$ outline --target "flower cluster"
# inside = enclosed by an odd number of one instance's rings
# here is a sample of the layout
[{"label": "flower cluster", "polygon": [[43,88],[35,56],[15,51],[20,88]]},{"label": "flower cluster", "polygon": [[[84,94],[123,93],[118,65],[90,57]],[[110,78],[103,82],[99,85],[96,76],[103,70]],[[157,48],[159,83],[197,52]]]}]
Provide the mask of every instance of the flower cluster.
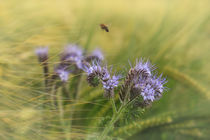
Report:
[{"label": "flower cluster", "polygon": [[[78,45],[74,44],[70,44],[66,46],[60,56],[60,61],[58,65],[54,68],[53,80],[58,77],[62,82],[67,82],[70,73],[75,74],[82,72],[84,66],[88,64],[93,61],[96,61],[101,62],[104,58],[102,53],[99,49],[95,49],[91,54],[92,55],[84,56],[83,50]],[[39,48],[35,50],[35,52],[37,55],[39,60],[43,65],[47,63],[48,57],[48,48],[46,47],[44,48]],[[51,80],[53,79],[49,80],[49,78],[48,76],[48,81],[53,81]],[[47,78],[46,76],[45,78]]]},{"label": "flower cluster", "polygon": [[96,49],[91,53],[92,54],[88,56],[84,59],[88,62],[95,61],[100,62],[104,60],[104,57],[100,49]]},{"label": "flower cluster", "polygon": [[[166,83],[166,79],[161,77],[163,76],[161,74],[158,78],[156,75],[153,75],[153,72],[155,69],[153,65],[151,65],[149,61],[147,61],[144,63],[143,59],[141,59],[136,61],[136,65],[132,68],[130,70],[126,77],[126,78],[123,85],[122,86],[120,94],[121,100],[123,101],[126,99],[131,101],[137,98],[138,97],[140,97],[144,100],[142,101],[137,100],[137,104],[143,106],[151,104],[153,101],[157,100],[161,97],[164,90],[165,89],[164,84]],[[129,96],[127,93],[129,93],[126,91],[130,88]]]},{"label": "flower cluster", "polygon": [[61,65],[67,66],[74,65],[75,65],[77,70],[80,69],[82,69],[83,52],[83,50],[78,46],[74,44],[69,44],[71,45],[67,45],[64,50],[61,54]]},{"label": "flower cluster", "polygon": [[[103,61],[104,57],[102,53],[99,49],[94,50],[91,54],[86,56],[83,50],[78,46],[74,44],[69,44],[64,50],[61,54],[60,61],[54,70],[54,74],[63,82],[67,82],[70,73],[75,74],[84,71],[87,75],[87,79],[88,83],[92,86],[97,86],[101,83],[105,92],[104,91],[104,96],[109,98],[114,96],[114,88],[118,86],[121,76],[113,74],[110,69],[108,69],[107,65],[103,65],[102,61]],[[142,106],[149,105],[154,101],[159,99],[162,95],[162,94],[165,89],[164,84],[166,83],[166,79],[161,77],[163,75],[158,76],[154,75],[155,67],[148,61],[145,62],[142,58],[136,61],[135,66],[131,66],[129,71],[125,78],[124,82],[121,86],[119,94],[122,102],[129,102],[135,100],[136,103]],[[48,48],[40,48],[36,50],[39,61],[43,63],[47,61],[48,57]]]},{"label": "flower cluster", "polygon": [[[162,74],[158,77],[155,71],[155,67],[148,61],[144,61],[143,59],[136,60],[135,65],[131,67],[124,79],[124,83],[119,81],[122,79],[121,75],[118,75],[112,72],[112,67],[110,68],[105,64],[103,63],[104,57],[101,51],[98,48],[88,55],[86,51],[85,53],[79,46],[74,44],[69,44],[71,45],[66,46],[64,50],[61,54],[59,63],[55,66],[54,71],[50,74],[48,66],[48,48],[37,48],[36,53],[40,63],[43,68],[46,88],[46,92],[49,93],[53,109],[57,109],[68,103],[74,103],[77,99],[78,92],[81,85],[82,76],[82,72],[85,72],[87,76],[87,81],[89,85],[95,87],[99,85],[102,85],[104,92],[104,97],[111,99],[111,104],[113,109],[113,113],[112,117],[105,127],[101,135],[97,139],[102,139],[114,128],[115,124],[120,117],[122,113],[127,112],[130,114],[137,111],[138,107],[144,108],[150,105],[155,101],[160,99],[166,89],[164,84],[167,83],[166,79],[162,77]],[[75,86],[72,88],[67,88],[68,79],[70,74],[75,75],[76,74],[80,76],[75,76],[75,80],[69,85]],[[120,102],[121,104],[119,108],[115,103],[115,97],[115,92],[119,92]],[[62,91],[61,97],[58,101],[56,95],[58,91]],[[64,95],[66,100],[65,102],[56,102],[61,100]],[[118,89],[119,83],[122,83]],[[75,116],[72,114],[73,120]],[[57,89],[62,88],[62,90]],[[138,116],[141,114],[137,115],[134,116]]]},{"label": "flower cluster", "polygon": [[55,68],[55,71],[54,69],[56,76],[57,74],[62,82],[67,82],[68,80],[69,75],[71,71],[67,70],[65,67],[61,67],[61,64],[59,68],[59,66]]},{"label": "flower cluster", "polygon": [[99,83],[100,80],[102,84],[105,91],[104,96],[107,97],[113,97],[114,95],[114,88],[117,87],[119,82],[118,81],[120,77],[115,75],[111,76],[109,71],[107,67],[108,66],[101,66],[99,62],[92,62],[92,65],[85,66],[84,69],[84,70],[87,74],[87,79],[88,83],[92,86],[97,86]]}]

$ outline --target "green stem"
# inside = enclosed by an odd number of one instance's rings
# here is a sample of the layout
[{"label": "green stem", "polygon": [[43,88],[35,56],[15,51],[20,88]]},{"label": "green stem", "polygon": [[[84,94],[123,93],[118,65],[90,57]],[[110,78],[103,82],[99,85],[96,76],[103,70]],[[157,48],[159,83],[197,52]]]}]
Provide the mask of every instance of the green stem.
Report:
[{"label": "green stem", "polygon": [[69,115],[70,120],[68,124],[69,126],[69,133],[71,131],[73,122],[72,121],[75,115],[74,113],[75,109],[75,106],[78,101],[78,96],[79,98],[80,91],[82,84],[82,77],[84,76],[80,75],[79,75],[75,91],[71,97],[72,97],[72,101],[73,105],[71,108],[71,111]]},{"label": "green stem", "polygon": [[63,130],[66,135],[66,140],[70,140],[69,132],[70,132],[68,128],[68,127],[65,126],[64,113],[64,109],[62,99],[62,97],[60,93],[58,96],[58,102],[59,116],[61,124],[63,128]]},{"label": "green stem", "polygon": [[57,87],[55,82],[52,86],[52,87],[50,95],[51,108],[54,109],[58,108],[55,106],[57,106],[56,103],[56,97]]},{"label": "green stem", "polygon": [[77,84],[74,98],[77,103],[77,99],[78,99],[80,94],[80,90],[82,86],[82,80],[83,76],[81,73],[78,78],[78,80]]},{"label": "green stem", "polygon": [[111,101],[113,110],[113,114],[116,114],[117,112],[117,108],[116,107],[114,98],[111,98]]},{"label": "green stem", "polygon": [[[134,100],[130,101],[124,101],[121,105],[118,111],[117,110],[116,108],[114,99],[113,98],[111,99],[113,110],[113,115],[111,120],[106,126],[102,133],[99,137],[98,139],[100,140],[104,140],[105,136],[107,136],[108,133],[114,128],[114,124],[120,117],[123,112],[127,107],[128,106],[133,102],[134,102]],[[116,110],[116,114],[115,112]]]},{"label": "green stem", "polygon": [[99,136],[98,140],[104,140],[105,136],[114,128],[114,124],[120,117],[122,113],[126,107],[126,106],[122,104],[117,112],[113,114],[111,121],[107,124],[101,135]]}]

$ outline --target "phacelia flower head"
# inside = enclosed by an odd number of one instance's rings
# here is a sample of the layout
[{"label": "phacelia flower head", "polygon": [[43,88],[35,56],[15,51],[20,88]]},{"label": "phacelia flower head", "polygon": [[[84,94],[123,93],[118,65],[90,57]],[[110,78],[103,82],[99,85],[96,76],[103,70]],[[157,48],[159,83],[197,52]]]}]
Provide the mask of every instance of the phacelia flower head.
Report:
[{"label": "phacelia flower head", "polygon": [[88,75],[92,73],[96,72],[100,73],[102,70],[102,68],[98,62],[92,62],[92,64],[86,63],[87,65],[84,66],[83,69]]},{"label": "phacelia flower head", "polygon": [[[148,77],[147,79],[142,79],[140,78],[134,85],[131,90],[131,100],[138,96],[138,97],[142,97],[143,101],[140,102],[142,103],[138,103],[139,105],[143,107],[148,105],[152,103],[154,101],[159,100],[163,93],[166,88],[164,86],[165,83],[167,83],[166,79],[161,77],[163,76],[161,74],[159,77],[155,76]],[[138,100],[137,102],[139,102]]]},{"label": "phacelia flower head", "polygon": [[127,93],[129,93],[128,91],[135,81],[138,81],[140,79],[147,80],[147,78],[151,77],[152,73],[152,72],[154,69],[152,65],[151,65],[149,61],[144,62],[143,59],[139,59],[141,60],[136,60],[136,63],[134,67],[131,67],[131,68],[128,73],[125,79],[124,83],[121,87],[120,93],[119,94],[122,101],[123,101],[127,96],[128,98]]},{"label": "phacelia flower head", "polygon": [[117,76],[115,75],[111,76],[109,71],[107,67],[108,66],[103,66],[103,67],[98,63],[100,62],[92,62],[92,65],[86,66],[84,69],[84,70],[87,74],[87,79],[88,83],[92,86],[97,86],[101,80],[101,82],[105,91],[104,96],[107,97],[113,97],[114,95],[114,88],[117,87],[119,82],[118,81],[120,77],[121,76]]},{"label": "phacelia flower head", "polygon": [[[150,104],[154,101],[159,99],[161,97],[164,90],[165,89],[164,84],[166,83],[166,79],[161,77],[163,76],[161,74],[159,77],[155,76],[153,71],[155,70],[154,66],[148,61],[144,62],[143,59],[141,59],[136,61],[136,65],[130,69],[125,79],[124,83],[121,87],[120,94],[119,94],[122,101],[126,100],[131,101],[137,98],[141,97],[142,100],[141,101],[137,100],[138,104],[141,106],[145,106]],[[130,91],[130,92],[128,91],[129,89]]]},{"label": "phacelia flower head", "polygon": [[86,63],[88,64],[84,66],[83,69],[87,74],[87,80],[90,85],[96,87],[94,86],[98,86],[99,82],[99,79],[102,78],[102,69],[103,69],[98,62],[92,62],[92,65],[88,63]]},{"label": "phacelia flower head", "polygon": [[95,49],[90,55],[85,58],[85,59],[87,62],[96,61],[100,62],[104,60],[104,58],[103,54],[100,49]]},{"label": "phacelia flower head", "polygon": [[162,73],[158,78],[156,75],[151,78],[150,83],[151,84],[155,91],[155,100],[161,99],[159,98],[163,95],[162,94],[166,89],[167,88],[163,86],[167,83],[166,78],[162,78]]},{"label": "phacelia flower head", "polygon": [[103,87],[105,90],[104,96],[107,97],[113,97],[114,95],[114,88],[118,86],[119,82],[119,79],[122,77],[118,75],[116,75],[118,76],[114,75],[111,77],[106,81],[102,81]]},{"label": "phacelia flower head", "polygon": [[59,77],[62,82],[67,82],[68,81],[69,73],[71,72],[66,69],[62,67],[57,67],[56,69],[55,67],[55,72]]},{"label": "phacelia flower head", "polygon": [[65,65],[70,65],[74,64],[78,67],[76,68],[82,69],[82,64],[83,54],[83,50],[78,46],[74,44],[71,44],[67,46],[61,54],[61,62]]},{"label": "phacelia flower head", "polygon": [[92,52],[92,56],[94,56],[100,60],[103,60],[104,58],[103,54],[100,49],[96,49]]},{"label": "phacelia flower head", "polygon": [[48,47],[39,47],[41,48],[37,48],[35,51],[35,52],[38,57],[40,63],[46,62],[48,58]]},{"label": "phacelia flower head", "polygon": [[141,58],[139,61],[137,58],[136,63],[135,67],[134,65],[134,70],[141,74],[141,76],[147,77],[152,75],[152,71],[155,69],[153,65],[150,65],[152,64],[148,61],[144,62],[145,61]]}]

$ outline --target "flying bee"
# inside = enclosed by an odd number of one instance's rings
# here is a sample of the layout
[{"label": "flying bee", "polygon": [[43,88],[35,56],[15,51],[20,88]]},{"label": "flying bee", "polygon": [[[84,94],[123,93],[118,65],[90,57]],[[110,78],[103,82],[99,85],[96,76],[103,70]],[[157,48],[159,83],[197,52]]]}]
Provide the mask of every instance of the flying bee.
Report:
[{"label": "flying bee", "polygon": [[109,32],[108,26],[104,24],[100,24],[101,29],[107,31],[105,32]]}]

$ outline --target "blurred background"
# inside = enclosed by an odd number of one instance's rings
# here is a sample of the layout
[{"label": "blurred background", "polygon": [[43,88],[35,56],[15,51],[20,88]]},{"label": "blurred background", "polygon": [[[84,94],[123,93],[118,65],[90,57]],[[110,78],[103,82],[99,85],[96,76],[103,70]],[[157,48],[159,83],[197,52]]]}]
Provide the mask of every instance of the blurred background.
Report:
[{"label": "blurred background", "polygon": [[[119,122],[120,126],[115,129],[111,134],[114,138],[131,139],[148,139],[175,140],[210,139],[210,113],[209,104],[210,94],[209,90],[210,80],[210,4],[209,0],[121,0],[106,0],[102,1],[96,0],[23,0],[19,1],[13,0],[0,0],[0,47],[0,140],[26,140],[31,139],[38,140],[52,140],[63,139],[65,133],[71,133],[72,139],[78,139],[93,138],[98,135],[98,130],[103,128],[105,120],[109,118],[111,110],[109,102],[103,98],[103,90],[99,88],[94,89],[88,86],[84,78],[80,92],[80,96],[77,104],[69,105],[76,107],[72,130],[68,132],[62,132],[63,127],[69,127],[60,125],[58,117],[60,113],[41,109],[43,102],[42,97],[49,95],[44,90],[42,69],[39,64],[33,50],[39,46],[48,46],[49,50],[51,71],[59,58],[59,54],[67,43],[77,43],[89,52],[96,48],[100,48],[104,53],[106,59],[109,65],[113,65],[114,69],[127,71],[129,67],[128,60],[134,62],[136,58],[144,57],[150,59],[167,78],[168,82],[167,86],[169,89],[159,101],[154,103],[152,107],[143,111],[136,117],[131,118],[125,116]],[[98,25],[103,23],[108,25],[110,32],[104,32]]]}]

